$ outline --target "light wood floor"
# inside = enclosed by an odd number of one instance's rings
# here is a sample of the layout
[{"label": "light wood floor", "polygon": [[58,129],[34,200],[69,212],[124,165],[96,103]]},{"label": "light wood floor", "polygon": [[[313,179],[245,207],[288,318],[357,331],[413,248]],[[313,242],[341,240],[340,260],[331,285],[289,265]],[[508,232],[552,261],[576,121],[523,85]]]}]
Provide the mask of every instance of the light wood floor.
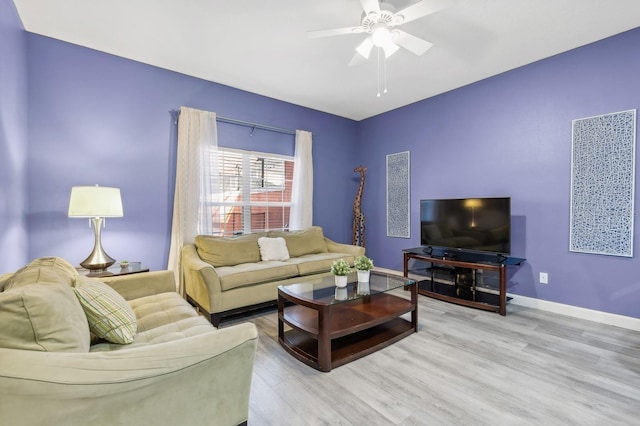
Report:
[{"label": "light wood floor", "polygon": [[254,370],[250,402],[249,425],[529,425],[640,425],[640,333],[623,329],[513,305],[509,305],[507,317],[419,296],[419,332],[371,355],[323,374],[306,366],[285,353],[277,341],[277,314],[274,310],[248,319],[257,325],[260,335]]}]

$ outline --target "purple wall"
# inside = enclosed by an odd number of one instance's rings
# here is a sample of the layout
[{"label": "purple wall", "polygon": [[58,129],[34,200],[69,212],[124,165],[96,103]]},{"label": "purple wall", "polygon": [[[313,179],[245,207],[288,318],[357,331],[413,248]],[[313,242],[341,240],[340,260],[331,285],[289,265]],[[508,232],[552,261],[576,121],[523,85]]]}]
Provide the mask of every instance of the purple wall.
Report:
[{"label": "purple wall", "polygon": [[0,273],[14,270],[27,262],[27,233],[26,216],[27,206],[26,202],[27,184],[26,164],[27,150],[27,84],[26,35],[12,0],[0,0],[0,208]]},{"label": "purple wall", "polygon": [[[10,0],[0,0],[0,30],[11,37],[0,37],[0,53],[3,57],[0,79],[0,179],[3,197],[11,197],[13,208],[2,202],[2,256],[0,273],[14,269],[25,260],[25,227],[18,213],[28,204],[28,258],[54,254],[78,263],[90,252],[94,236],[86,223],[66,216],[70,186],[82,184],[114,185],[122,189],[125,218],[110,220],[102,236],[106,250],[117,259],[142,260],[155,270],[165,267],[169,242],[171,201],[175,155],[175,128],[170,112],[183,105],[214,111],[221,115],[291,129],[305,129],[314,132],[315,223],[324,227],[328,236],[342,242],[350,242],[352,203],[359,177],[352,170],[358,163],[368,167],[363,206],[367,219],[367,251],[379,266],[401,269],[401,249],[419,245],[418,200],[425,197],[512,196],[513,254],[526,257],[528,262],[512,276],[510,293],[639,318],[640,282],[637,259],[570,253],[568,249],[571,119],[637,108],[640,92],[636,76],[640,74],[640,28],[358,123],[352,121],[33,34],[24,35]],[[411,152],[411,239],[386,238],[385,191],[385,155],[407,150]],[[291,143],[266,136],[249,139],[241,130],[221,127],[221,134],[233,139],[228,145],[254,147]],[[27,190],[24,175],[26,127],[29,131]],[[28,65],[28,98],[24,97],[24,55]],[[550,285],[537,284],[538,272],[549,272]],[[21,119],[28,103],[28,127]],[[291,145],[275,148],[284,152],[293,150]],[[17,245],[16,255],[7,251]]]},{"label": "purple wall", "polygon": [[[350,204],[356,185],[350,181],[356,145],[357,123],[349,120],[161,69],[37,35],[28,34],[29,100],[29,258],[55,254],[77,264],[88,255],[93,245],[93,233],[84,220],[66,217],[71,185],[99,185],[121,187],[125,217],[109,220],[102,235],[104,248],[115,259],[141,260],[154,269],[165,268],[168,254],[175,162],[176,129],[170,112],[183,105],[216,112],[223,116],[289,129],[307,129],[314,134],[315,223],[324,227],[326,235],[339,241],[350,241]],[[220,144],[268,150],[274,135],[258,131],[249,139],[250,129],[221,124]],[[293,137],[289,137],[290,146],[275,149],[293,153]]]},{"label": "purple wall", "polygon": [[[574,253],[568,251],[570,195],[571,129],[573,119],[638,108],[640,101],[640,28],[616,36],[361,122],[359,143],[367,146],[360,161],[369,168],[363,204],[367,220],[368,253],[383,267],[402,269],[401,249],[419,246],[419,199],[424,198],[446,198],[496,196],[512,196],[513,255],[527,257],[527,262],[513,277],[509,291],[516,294],[623,315],[640,318],[640,280],[638,259]],[[411,239],[386,238],[385,193],[373,189],[385,187],[385,155],[409,150],[411,158]],[[549,272],[549,285],[538,284],[539,271]],[[636,225],[636,251],[640,229]]]}]

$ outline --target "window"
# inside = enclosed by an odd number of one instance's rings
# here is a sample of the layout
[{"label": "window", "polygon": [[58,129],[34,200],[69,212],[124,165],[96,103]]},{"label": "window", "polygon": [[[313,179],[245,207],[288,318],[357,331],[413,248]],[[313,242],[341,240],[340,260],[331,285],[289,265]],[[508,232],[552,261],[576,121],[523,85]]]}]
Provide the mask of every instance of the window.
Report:
[{"label": "window", "polygon": [[211,208],[212,234],[225,236],[270,230],[288,230],[294,164],[293,157],[281,155],[246,151],[227,148],[220,148],[212,154],[212,164],[217,164],[219,172],[218,176],[210,176],[211,198],[207,204]]}]

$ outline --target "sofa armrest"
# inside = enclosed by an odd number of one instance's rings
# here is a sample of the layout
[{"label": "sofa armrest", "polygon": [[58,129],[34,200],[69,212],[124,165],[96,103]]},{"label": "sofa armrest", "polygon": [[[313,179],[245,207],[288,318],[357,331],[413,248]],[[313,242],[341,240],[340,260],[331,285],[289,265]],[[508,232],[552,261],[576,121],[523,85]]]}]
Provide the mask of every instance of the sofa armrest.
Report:
[{"label": "sofa armrest", "polygon": [[329,238],[325,237],[325,241],[329,252],[340,253],[344,253],[349,254],[355,257],[360,256],[364,256],[365,252],[365,248],[363,247],[348,244],[338,243],[329,239]]},{"label": "sofa armrest", "polygon": [[221,286],[219,277],[214,267],[200,258],[194,244],[184,244],[182,251],[182,261],[184,277],[185,293],[209,313],[220,311],[222,306],[221,301]]},{"label": "sofa armrest", "polygon": [[151,295],[168,292],[175,292],[176,288],[174,275],[172,271],[165,270],[161,271],[155,271],[108,277],[96,278],[110,286],[123,296],[126,300],[130,300]]},{"label": "sofa armrest", "polygon": [[60,353],[16,350],[0,348],[0,407],[3,423],[29,425],[46,424],[84,425],[99,424],[138,425],[144,424],[165,425],[187,424],[236,425],[247,420],[251,380],[258,335],[254,324],[244,323],[207,333],[164,343],[108,352],[76,353]]}]

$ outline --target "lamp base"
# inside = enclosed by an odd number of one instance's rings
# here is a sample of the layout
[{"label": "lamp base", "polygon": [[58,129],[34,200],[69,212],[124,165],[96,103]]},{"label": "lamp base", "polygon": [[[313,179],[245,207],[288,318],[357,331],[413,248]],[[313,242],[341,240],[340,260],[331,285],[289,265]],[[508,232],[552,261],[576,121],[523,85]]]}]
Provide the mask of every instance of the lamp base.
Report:
[{"label": "lamp base", "polygon": [[106,258],[101,262],[99,262],[90,255],[89,257],[79,264],[83,267],[83,268],[94,271],[104,270],[108,268],[115,263],[115,259],[114,259],[103,253]]},{"label": "lamp base", "polygon": [[95,241],[93,250],[89,256],[83,261],[80,264],[83,268],[91,270],[103,270],[115,263],[115,259],[111,258],[104,250],[101,243],[101,229],[103,221],[101,217],[91,218],[93,224],[95,237]]}]

